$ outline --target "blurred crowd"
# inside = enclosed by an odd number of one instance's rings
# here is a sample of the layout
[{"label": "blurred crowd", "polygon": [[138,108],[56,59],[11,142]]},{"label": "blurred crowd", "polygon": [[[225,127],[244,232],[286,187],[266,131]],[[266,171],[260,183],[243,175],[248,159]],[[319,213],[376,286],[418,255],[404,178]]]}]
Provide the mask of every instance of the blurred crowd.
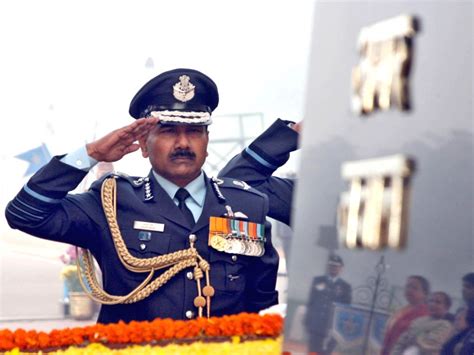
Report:
[{"label": "blurred crowd", "polygon": [[407,278],[405,286],[405,297],[408,304],[394,312],[389,319],[386,326],[382,351],[382,355],[441,354],[466,354],[470,355],[474,354],[474,273],[467,273],[462,279],[462,292],[464,305],[451,313],[452,300],[448,293],[441,291],[431,291],[429,282],[425,277],[418,275],[412,275]]}]

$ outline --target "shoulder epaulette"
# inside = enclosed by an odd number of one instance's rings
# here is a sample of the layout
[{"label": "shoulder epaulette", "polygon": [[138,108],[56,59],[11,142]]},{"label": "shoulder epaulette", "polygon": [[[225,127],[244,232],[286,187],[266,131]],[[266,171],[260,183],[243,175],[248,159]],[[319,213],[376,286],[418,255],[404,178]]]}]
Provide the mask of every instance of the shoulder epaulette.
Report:
[{"label": "shoulder epaulette", "polygon": [[260,196],[264,195],[259,191],[254,188],[244,181],[232,178],[224,177],[218,177],[220,178],[215,178],[215,180],[217,184],[220,188],[231,188],[245,191],[256,194]]},{"label": "shoulder epaulette", "polygon": [[106,179],[111,177],[116,179],[118,185],[122,181],[123,183],[131,186],[136,189],[139,188],[143,188],[144,197],[144,201],[149,201],[153,199],[153,195],[151,186],[151,182],[149,177],[141,177],[131,176],[125,173],[119,172],[112,172],[105,175],[100,179],[94,183],[93,188],[100,190],[103,183]]},{"label": "shoulder epaulette", "polygon": [[136,188],[140,187],[147,182],[149,178],[147,177],[141,177],[131,176],[125,173],[121,172],[115,172],[108,174],[108,178],[112,176],[118,179],[126,180],[129,184]]}]

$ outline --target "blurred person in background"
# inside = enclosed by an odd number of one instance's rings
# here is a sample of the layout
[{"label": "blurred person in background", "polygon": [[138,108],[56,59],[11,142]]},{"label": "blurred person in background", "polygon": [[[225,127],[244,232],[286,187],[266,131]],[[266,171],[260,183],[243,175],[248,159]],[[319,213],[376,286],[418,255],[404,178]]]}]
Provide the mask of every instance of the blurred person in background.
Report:
[{"label": "blurred person in background", "polygon": [[428,307],[429,315],[415,319],[407,330],[403,332],[393,347],[391,355],[402,355],[406,351],[410,353],[415,353],[421,355],[435,355],[439,353],[443,344],[452,334],[454,328],[450,320],[446,319],[452,302],[450,296],[444,292],[434,292],[429,296],[428,303]]},{"label": "blurred person in background", "polygon": [[313,279],[308,300],[304,322],[305,327],[308,334],[309,343],[308,344],[308,351],[320,354],[330,354],[337,344],[335,340],[329,334],[329,329],[334,303],[350,304],[352,300],[352,290],[351,285],[340,277],[344,264],[343,260],[339,255],[330,254],[327,264],[327,274],[322,276],[317,276]]},{"label": "blurred person in background", "polygon": [[462,291],[463,299],[466,303],[465,310],[465,317],[464,321],[459,320],[458,325],[462,328],[447,341],[444,345],[441,352],[442,355],[470,355],[474,354],[474,273],[471,272],[463,276],[462,281]]},{"label": "blurred person in background", "polygon": [[430,292],[430,286],[428,280],[422,276],[416,275],[408,276],[405,286],[405,290],[404,294],[408,304],[395,312],[391,315],[386,324],[381,355],[390,355],[394,346],[400,337],[410,326],[415,319],[428,315],[427,299]]}]

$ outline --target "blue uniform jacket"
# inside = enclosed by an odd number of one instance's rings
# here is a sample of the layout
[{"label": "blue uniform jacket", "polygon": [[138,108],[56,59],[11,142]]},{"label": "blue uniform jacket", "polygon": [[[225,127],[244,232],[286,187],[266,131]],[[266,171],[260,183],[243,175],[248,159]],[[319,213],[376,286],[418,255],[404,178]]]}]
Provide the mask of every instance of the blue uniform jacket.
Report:
[{"label": "blue uniform jacket", "polygon": [[261,192],[267,195],[269,199],[269,216],[290,226],[290,222],[294,185],[294,180],[286,178],[273,177],[272,175],[276,170],[287,162],[291,152],[297,149],[298,133],[288,126],[288,122],[278,119],[263,133],[252,142],[249,147],[236,156],[220,171],[219,176],[236,178],[244,181]]},{"label": "blue uniform jacket", "polygon": [[327,276],[318,276],[313,279],[308,300],[306,315],[304,321],[305,326],[308,331],[313,334],[327,335],[333,311],[333,303],[337,303],[350,304],[352,299],[352,290],[351,285],[339,277],[335,282],[331,282]]},{"label": "blue uniform jacket", "polygon": [[[209,262],[211,267],[210,275],[211,283],[216,292],[211,303],[211,317],[242,312],[256,312],[277,303],[278,294],[275,288],[278,264],[278,255],[271,243],[270,224],[265,220],[268,209],[268,202],[265,196],[244,184],[228,179],[222,179],[219,188],[234,212],[240,211],[247,216],[249,221],[266,224],[265,233],[266,238],[264,255],[260,257],[229,254],[215,250],[208,246],[209,216],[223,216],[226,211],[225,206],[218,198],[206,176],[207,192],[201,216],[194,227],[190,228],[182,214],[169,196],[160,186],[150,171],[149,178],[152,198],[147,199],[145,185],[136,178],[125,176],[117,179],[117,218],[123,238],[131,254],[136,257],[147,258],[189,248],[189,234],[197,235],[196,248],[201,256]],[[79,194],[69,194],[81,181],[87,173],[61,162],[60,157],[56,157],[33,176],[6,208],[6,218],[11,227],[41,238],[67,243],[90,249],[102,270],[104,291],[116,295],[126,295],[144,280],[148,273],[135,273],[127,270],[118,259],[100,201],[100,181],[94,183],[88,192]],[[186,276],[191,268],[179,273],[149,297],[134,304],[102,305],[98,321],[102,323],[160,318],[187,319],[191,313],[198,314],[193,302],[197,294],[196,282]],[[138,240],[140,230],[134,229],[134,221],[141,221],[164,224],[164,232],[151,232],[150,241]],[[155,273],[157,277],[167,269]]]}]

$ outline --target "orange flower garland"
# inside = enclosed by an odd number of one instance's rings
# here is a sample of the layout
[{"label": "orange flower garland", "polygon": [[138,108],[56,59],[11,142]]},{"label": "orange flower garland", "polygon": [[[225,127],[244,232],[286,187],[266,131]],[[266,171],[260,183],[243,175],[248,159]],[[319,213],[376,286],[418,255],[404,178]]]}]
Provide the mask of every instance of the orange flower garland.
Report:
[{"label": "orange flower garland", "polygon": [[278,315],[270,314],[261,316],[257,314],[243,313],[236,315],[208,318],[202,318],[186,321],[176,321],[169,319],[157,319],[150,322],[143,321],[139,322],[133,321],[127,324],[123,322],[112,324],[99,324],[83,327],[54,330],[48,333],[31,330],[18,329],[14,331],[6,329],[0,330],[0,351],[8,351],[16,348],[29,351],[64,348],[71,346],[85,346],[91,343],[99,343],[108,345],[119,344],[157,344],[161,342],[180,340],[205,340],[212,338],[239,336],[252,338],[265,337],[276,337],[281,334],[283,325],[283,318]]}]

